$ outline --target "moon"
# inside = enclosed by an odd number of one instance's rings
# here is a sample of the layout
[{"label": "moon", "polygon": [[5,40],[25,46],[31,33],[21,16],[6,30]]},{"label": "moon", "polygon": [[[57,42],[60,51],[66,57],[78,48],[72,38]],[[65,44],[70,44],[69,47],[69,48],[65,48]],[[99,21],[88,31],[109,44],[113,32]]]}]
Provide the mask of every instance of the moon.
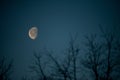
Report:
[{"label": "moon", "polygon": [[32,27],[31,29],[30,27],[28,34],[30,38],[30,39],[35,40],[37,38],[38,32],[38,28],[36,27]]}]

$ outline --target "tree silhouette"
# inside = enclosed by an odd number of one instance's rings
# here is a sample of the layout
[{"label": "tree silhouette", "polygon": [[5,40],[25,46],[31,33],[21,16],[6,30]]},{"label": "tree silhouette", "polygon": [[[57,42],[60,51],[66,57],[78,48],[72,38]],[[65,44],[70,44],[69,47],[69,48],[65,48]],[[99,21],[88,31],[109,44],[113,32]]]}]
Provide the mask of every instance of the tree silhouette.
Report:
[{"label": "tree silhouette", "polygon": [[[77,46],[75,46],[79,44],[76,44],[76,35],[73,39],[73,37],[70,37],[69,45],[64,55],[65,56],[61,58],[63,59],[61,60],[58,59],[62,57],[56,56],[56,57],[52,54],[54,53],[47,50],[43,50],[45,51],[42,53],[36,54],[35,52],[34,57],[34,62],[30,67],[30,69],[31,71],[36,73],[38,78],[38,80],[78,80],[80,74],[83,75],[83,74],[79,72],[79,69],[81,69],[78,65],[81,65],[81,63],[84,67],[85,68],[89,69],[93,75],[92,79],[97,80],[115,80],[120,79],[114,76],[116,75],[120,76],[120,59],[119,61],[120,53],[120,41],[116,36],[114,33],[108,33],[101,28],[101,30],[102,36],[96,35],[87,36],[86,39],[85,47],[82,48],[86,50],[85,51],[86,55],[82,56],[84,57],[84,61],[83,59],[80,64],[78,64],[78,62],[81,57],[79,54],[80,48]],[[22,78],[24,79],[26,80],[26,78]],[[43,57],[45,56],[46,58]],[[88,74],[87,72],[86,74]]]},{"label": "tree silhouette", "polygon": [[120,64],[117,62],[116,61],[116,56],[119,56],[119,52],[116,51],[119,51],[119,42],[120,42],[118,38],[117,39],[116,35],[114,31],[112,32],[108,32],[103,30],[101,26],[101,28],[102,36],[104,40],[102,41],[104,41],[103,44],[103,45],[105,49],[104,48],[104,52],[106,55],[106,62],[105,60],[106,63],[104,64],[107,64],[105,70],[106,68],[105,73],[105,79],[108,80],[113,80],[115,77],[112,76],[112,73],[115,72],[116,69],[120,68]]},{"label": "tree silhouette", "polygon": [[62,60],[64,61],[60,63],[55,57],[52,56],[54,55],[48,54],[48,55],[50,58],[54,63],[54,65],[53,65],[56,72],[60,74],[58,74],[56,75],[61,77],[62,74],[64,80],[77,80],[77,74],[76,76],[77,72],[77,58],[79,51],[79,47],[76,47],[75,44],[75,38],[70,37],[72,38],[71,39],[69,43],[69,48],[68,48],[66,53],[65,54],[67,55],[63,55],[66,57]]},{"label": "tree silhouette", "polygon": [[36,53],[34,53],[34,63],[29,67],[31,71],[36,73],[38,76],[38,80],[49,80],[47,78],[47,74],[45,72],[45,64],[46,63],[42,64],[43,60],[42,58],[43,56],[39,54],[39,55]]},{"label": "tree silhouette", "polygon": [[[68,61],[67,64],[63,65],[65,64],[62,65],[58,62],[56,58],[55,58],[50,54],[47,55],[52,59],[52,60],[54,64],[52,68],[53,68],[55,72],[56,73],[52,75],[55,76],[56,76],[61,79],[63,75],[64,80],[67,80],[67,78],[71,79],[70,75],[69,74],[70,60],[70,56]],[[57,72],[57,76],[56,74]],[[62,75],[62,76],[61,77],[61,75]]]},{"label": "tree silhouette", "polygon": [[12,60],[9,62],[8,63],[5,57],[3,57],[0,62],[0,80],[10,80],[11,79],[10,76],[12,72],[13,62]]},{"label": "tree silhouette", "polygon": [[87,48],[87,55],[85,59],[85,60],[82,61],[82,63],[84,67],[89,69],[94,73],[95,79],[95,80],[99,80],[99,72],[100,66],[101,66],[103,62],[102,61],[104,60],[101,59],[102,53],[101,55],[102,50],[102,46],[96,41],[96,37],[97,36],[93,35],[89,37],[86,37],[87,41],[86,43],[86,47],[84,48]]},{"label": "tree silhouette", "polygon": [[78,46],[75,45],[76,40],[77,36],[76,35],[73,39],[72,35],[69,43],[69,53],[72,57],[71,56],[72,61],[72,65],[73,71],[72,70],[73,74],[73,80],[77,80],[77,63],[78,55],[80,50]]},{"label": "tree silhouette", "polygon": [[[117,71],[120,69],[120,63],[118,58],[117,58],[120,54],[120,50],[119,46],[120,47],[119,43],[120,43],[119,39],[117,38],[115,32],[114,34],[114,30],[113,32],[109,32],[105,31],[101,28],[101,30],[102,36],[98,36],[97,34],[97,37],[99,37],[99,41],[98,38],[96,41],[95,36],[89,37],[87,37],[87,46],[84,48],[87,48],[88,53],[89,54],[85,56],[87,57],[86,59],[82,61],[82,63],[84,66],[85,67],[91,70],[94,74],[95,80],[116,80],[117,78],[116,79],[115,75],[120,74],[120,72]],[[117,72],[119,73],[116,73]]]}]

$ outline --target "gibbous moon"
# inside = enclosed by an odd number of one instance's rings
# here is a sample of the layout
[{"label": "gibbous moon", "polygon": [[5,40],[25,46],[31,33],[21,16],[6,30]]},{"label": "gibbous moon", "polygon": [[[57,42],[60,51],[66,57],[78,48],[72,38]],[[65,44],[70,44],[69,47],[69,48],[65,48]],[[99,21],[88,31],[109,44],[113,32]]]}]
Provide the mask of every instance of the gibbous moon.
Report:
[{"label": "gibbous moon", "polygon": [[31,39],[35,40],[37,38],[38,32],[38,28],[37,27],[33,27],[29,29],[29,33],[28,34]]}]

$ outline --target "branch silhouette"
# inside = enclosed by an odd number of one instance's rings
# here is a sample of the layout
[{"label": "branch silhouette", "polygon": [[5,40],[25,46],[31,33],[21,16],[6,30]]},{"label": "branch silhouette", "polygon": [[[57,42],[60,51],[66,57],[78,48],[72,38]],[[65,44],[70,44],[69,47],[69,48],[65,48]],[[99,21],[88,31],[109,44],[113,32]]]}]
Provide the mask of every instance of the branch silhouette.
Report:
[{"label": "branch silhouette", "polygon": [[9,80],[10,78],[10,76],[12,73],[13,61],[12,60],[9,62],[8,63],[5,57],[4,56],[0,62],[0,80]]}]

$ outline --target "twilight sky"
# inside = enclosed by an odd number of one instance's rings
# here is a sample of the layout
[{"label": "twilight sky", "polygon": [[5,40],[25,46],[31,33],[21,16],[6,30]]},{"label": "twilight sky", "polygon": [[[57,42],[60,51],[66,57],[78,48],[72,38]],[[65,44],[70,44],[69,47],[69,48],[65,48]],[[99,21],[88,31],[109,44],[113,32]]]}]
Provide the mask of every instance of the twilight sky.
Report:
[{"label": "twilight sky", "polygon": [[[33,55],[33,51],[35,51],[39,52],[42,48],[46,47],[50,50],[56,51],[56,55],[60,55],[59,52],[65,50],[63,49],[67,48],[67,44],[70,38],[69,37],[69,33],[73,34],[78,33],[79,44],[80,43],[84,40],[84,36],[89,34],[92,33],[98,33],[99,35],[99,29],[98,25],[100,24],[104,27],[106,28],[110,28],[114,25],[119,27],[120,19],[120,2],[119,2],[115,0],[108,0],[110,1],[104,0],[75,0],[43,0],[15,0],[17,1],[11,0],[2,0],[0,3],[0,25],[1,23],[0,30],[0,34],[1,36],[0,41],[1,47],[0,52],[1,50],[0,56],[4,55],[10,58],[14,58],[14,80],[19,80],[21,76],[25,75],[28,69],[29,64],[31,64],[31,59]],[[32,26],[36,26],[39,30],[38,36],[35,40],[31,40],[28,36],[28,31]]]}]

